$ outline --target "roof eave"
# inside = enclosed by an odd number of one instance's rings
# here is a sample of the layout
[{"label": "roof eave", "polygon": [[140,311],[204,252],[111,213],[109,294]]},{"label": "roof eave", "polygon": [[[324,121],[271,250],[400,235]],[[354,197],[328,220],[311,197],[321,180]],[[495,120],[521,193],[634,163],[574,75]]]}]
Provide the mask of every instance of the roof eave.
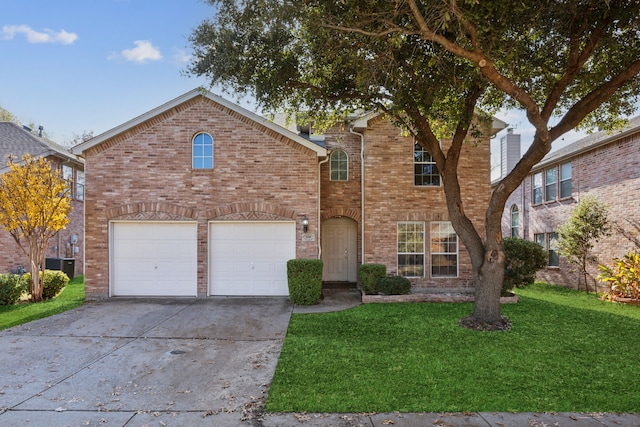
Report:
[{"label": "roof eave", "polygon": [[319,158],[327,155],[326,149],[313,143],[286,129],[244,108],[221,97],[200,88],[196,88],[170,101],[118,126],[99,135],[73,147],[72,152],[77,155],[81,155],[89,149],[98,145],[103,142],[171,109],[181,104],[199,96],[203,96],[261,125],[282,135],[315,152]]}]

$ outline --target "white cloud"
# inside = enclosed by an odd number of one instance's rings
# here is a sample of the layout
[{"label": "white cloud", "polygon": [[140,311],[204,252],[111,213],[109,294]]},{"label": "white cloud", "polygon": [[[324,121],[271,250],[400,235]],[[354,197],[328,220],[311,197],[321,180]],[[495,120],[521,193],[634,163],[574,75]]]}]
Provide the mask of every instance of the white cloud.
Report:
[{"label": "white cloud", "polygon": [[163,58],[158,48],[152,45],[150,41],[146,40],[137,40],[133,42],[137,47],[130,49],[126,49],[121,52],[121,54],[115,54],[110,56],[109,59],[113,59],[121,57],[129,61],[140,63],[144,63],[149,60],[155,61],[160,60]]},{"label": "white cloud", "polygon": [[192,56],[184,50],[180,49],[174,49],[174,53],[173,58],[174,62],[181,64],[187,63],[191,60]]},{"label": "white cloud", "polygon": [[2,38],[6,40],[10,40],[14,38],[16,34],[23,34],[29,43],[51,43],[72,44],[79,38],[77,34],[68,32],[64,30],[58,31],[57,32],[49,29],[45,29],[42,31],[37,31],[26,25],[6,25],[2,27]]}]

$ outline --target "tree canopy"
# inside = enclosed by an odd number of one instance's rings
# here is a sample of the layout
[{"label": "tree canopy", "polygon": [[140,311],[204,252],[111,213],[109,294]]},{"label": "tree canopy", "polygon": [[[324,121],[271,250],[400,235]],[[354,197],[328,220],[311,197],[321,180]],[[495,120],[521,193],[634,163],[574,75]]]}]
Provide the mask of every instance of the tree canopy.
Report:
[{"label": "tree canopy", "polygon": [[31,275],[30,289],[32,301],[42,300],[42,286],[43,276],[38,273],[43,270],[48,241],[69,223],[68,215],[71,211],[70,188],[69,183],[65,181],[59,171],[52,169],[50,162],[43,158],[34,158],[26,154],[19,162],[11,158],[8,163],[9,171],[0,176],[0,226],[8,231],[29,260]]},{"label": "tree canopy", "polygon": [[[386,0],[367,2],[356,0],[327,1],[315,0],[208,0],[215,9],[214,17],[199,24],[190,37],[195,53],[188,72],[210,78],[211,84],[221,84],[230,92],[252,95],[265,111],[307,112],[318,123],[326,124],[356,110],[383,110],[431,153],[442,176],[450,220],[469,252],[473,263],[476,297],[473,318],[479,323],[500,324],[499,296],[504,266],[500,220],[507,198],[551,148],[552,141],[577,126],[611,128],[622,123],[620,118],[633,112],[640,93],[640,2],[633,0],[494,0]],[[522,108],[536,131],[532,144],[515,168],[494,189],[485,218],[467,218],[460,194],[457,167],[461,147],[467,137],[477,135],[476,124],[502,108]],[[444,153],[438,142],[443,135],[452,138],[452,145]]]}]

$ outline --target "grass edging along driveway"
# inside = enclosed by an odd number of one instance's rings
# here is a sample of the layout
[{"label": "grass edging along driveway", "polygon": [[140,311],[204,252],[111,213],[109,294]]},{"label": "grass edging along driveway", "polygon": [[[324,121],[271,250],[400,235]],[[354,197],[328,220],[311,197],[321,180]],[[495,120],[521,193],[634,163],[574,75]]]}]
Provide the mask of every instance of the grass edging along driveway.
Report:
[{"label": "grass edging along driveway", "polygon": [[521,303],[503,306],[503,312],[514,323],[510,332],[482,332],[466,330],[457,325],[457,321],[473,311],[470,303],[432,303],[368,304],[340,312],[316,314],[293,314],[265,408],[269,412],[453,412],[464,411],[563,412],[640,412],[640,371],[637,367],[637,358],[640,351],[640,308],[600,301],[596,296],[543,284],[537,284],[518,290]]},{"label": "grass edging along driveway", "polygon": [[71,280],[59,295],[52,299],[36,303],[25,303],[10,305],[0,305],[0,330],[2,330],[56,314],[75,308],[83,304],[85,299],[84,276],[77,276]]}]

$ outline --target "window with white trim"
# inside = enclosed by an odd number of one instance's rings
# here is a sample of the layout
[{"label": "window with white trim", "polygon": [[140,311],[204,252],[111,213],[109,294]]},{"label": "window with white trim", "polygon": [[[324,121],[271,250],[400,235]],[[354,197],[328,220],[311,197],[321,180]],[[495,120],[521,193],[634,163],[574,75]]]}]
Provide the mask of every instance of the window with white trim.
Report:
[{"label": "window with white trim", "polygon": [[458,277],[458,237],[450,222],[432,222],[430,231],[431,247],[431,278]]},{"label": "window with white trim", "polygon": [[75,197],[74,184],[74,170],[73,166],[67,165],[62,165],[62,176],[64,180],[68,182],[70,190],[70,197],[73,198]]},{"label": "window with white trim", "polygon": [[560,199],[568,198],[572,196],[572,166],[571,162],[567,162],[560,165]]},{"label": "window with white trim", "polygon": [[430,153],[423,148],[420,144],[416,143],[414,145],[414,186],[440,186],[440,174],[433,158]]},{"label": "window with white trim", "polygon": [[510,232],[511,237],[518,237],[519,235],[519,209],[518,207],[515,203],[513,206],[512,204],[510,215],[511,213],[511,234]]},{"label": "window with white trim", "polygon": [[192,142],[192,165],[193,169],[213,169],[213,140],[210,134],[201,132],[195,135]]},{"label": "window with white trim", "polygon": [[532,180],[532,198],[533,204],[538,204],[542,203],[543,183],[543,177],[542,172],[538,172],[533,175]]},{"label": "window with white trim", "polygon": [[548,253],[548,267],[559,267],[559,241],[558,234],[554,232],[549,233],[538,233],[534,234],[534,241],[544,248]]},{"label": "window with white trim", "polygon": [[424,277],[425,251],[425,243],[424,236],[425,226],[423,222],[397,222],[397,233],[398,247],[397,251],[398,269],[398,275],[406,277]]},{"label": "window with white trim", "polygon": [[348,157],[346,153],[342,150],[336,150],[331,153],[330,158],[330,181],[348,181]]},{"label": "window with white trim", "polygon": [[545,201],[547,202],[556,200],[557,196],[557,167],[552,167],[554,168],[549,168],[545,170]]},{"label": "window with white trim", "polygon": [[78,170],[76,172],[76,199],[79,200],[84,200],[85,186],[85,176],[84,171]]}]

